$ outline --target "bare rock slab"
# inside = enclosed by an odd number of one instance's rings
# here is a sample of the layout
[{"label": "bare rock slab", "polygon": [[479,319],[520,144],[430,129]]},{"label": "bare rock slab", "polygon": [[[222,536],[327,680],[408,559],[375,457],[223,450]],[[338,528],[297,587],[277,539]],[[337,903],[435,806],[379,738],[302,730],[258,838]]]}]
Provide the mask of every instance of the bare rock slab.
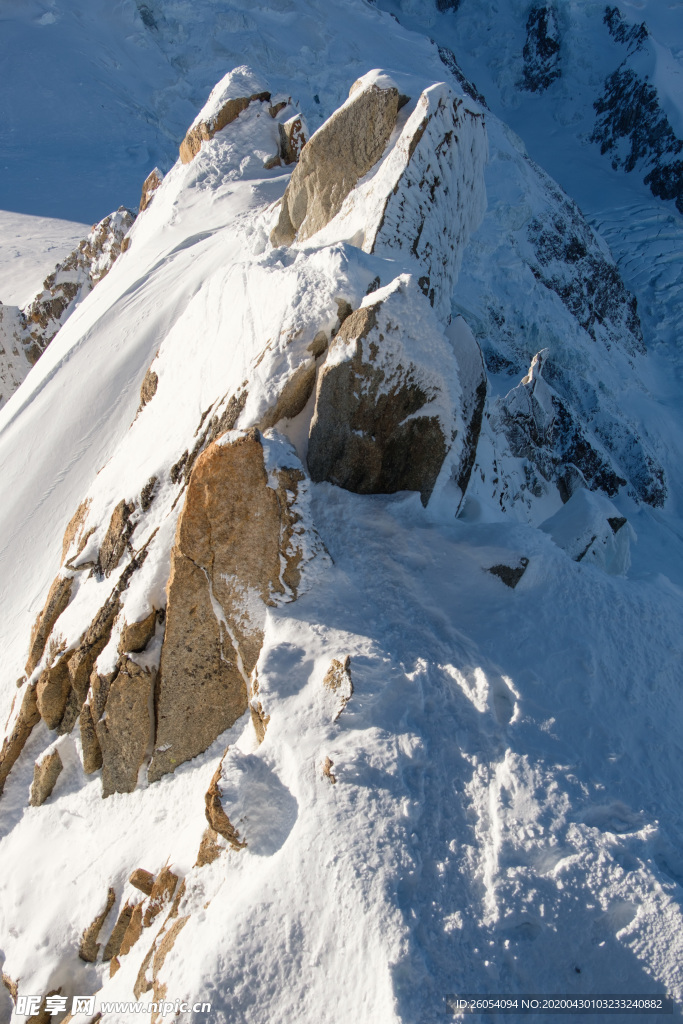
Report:
[{"label": "bare rock slab", "polygon": [[417,490],[426,506],[447,457],[462,491],[467,486],[461,470],[465,448],[476,447],[476,438],[467,438],[475,402],[465,401],[458,362],[413,278],[405,274],[381,291],[367,298],[362,306],[344,321],[318,377],[315,410],[309,433],[308,466],[313,481],[325,480],[358,493],[392,493],[404,490]]},{"label": "bare rock slab", "polygon": [[35,764],[33,781],[30,792],[29,805],[34,806],[41,806],[51,794],[58,778],[63,769],[63,764],[58,750],[51,750]]},{"label": "bare rock slab", "polygon": [[165,632],[156,698],[157,731],[149,778],[152,782],[203,751],[247,710],[247,686],[261,649],[266,606],[296,599],[304,561],[316,551],[313,529],[306,530],[304,472],[292,448],[278,436],[266,437],[254,428],[246,432],[232,431],[210,444],[195,462],[172,550]]},{"label": "bare rock slab", "polygon": [[131,792],[136,788],[139,770],[145,759],[150,742],[152,723],[150,713],[150,704],[156,673],[143,668],[125,656],[121,660],[118,674],[111,684],[107,697],[104,716],[94,724],[102,757],[103,797],[116,792]]},{"label": "bare rock slab", "polygon": [[303,148],[283,198],[279,220],[271,235],[273,245],[289,244],[296,239],[303,241],[325,226],[339,212],[345,199],[359,181],[377,162],[383,154],[396,122],[399,96],[397,88],[393,85],[383,88],[372,81],[352,91],[348,100],[313,135]]}]

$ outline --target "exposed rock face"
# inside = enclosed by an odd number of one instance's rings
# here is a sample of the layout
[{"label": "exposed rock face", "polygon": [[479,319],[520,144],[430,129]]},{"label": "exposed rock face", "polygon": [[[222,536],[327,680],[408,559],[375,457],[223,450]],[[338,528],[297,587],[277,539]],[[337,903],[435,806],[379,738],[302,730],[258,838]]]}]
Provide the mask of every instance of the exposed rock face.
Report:
[{"label": "exposed rock face", "polygon": [[165,865],[156,877],[146,905],[143,920],[144,927],[149,927],[161,911],[164,905],[172,900],[176,890],[179,878]]},{"label": "exposed rock face", "polygon": [[108,962],[119,955],[123,938],[128,928],[132,917],[134,906],[127,902],[122,909],[103,952],[103,961]]},{"label": "exposed rock face", "polygon": [[125,550],[135,525],[129,520],[135,509],[134,505],[122,500],[113,511],[108,529],[100,547],[99,562],[102,573],[107,577],[116,569]]},{"label": "exposed rock face", "polygon": [[89,703],[85,703],[81,708],[80,717],[80,730],[83,760],[83,769],[86,774],[91,774],[100,769],[103,763],[102,754],[96,731],[91,708]]},{"label": "exposed rock face", "polygon": [[156,393],[158,384],[158,376],[150,367],[146,373],[140,388],[140,410],[150,402]]},{"label": "exposed rock face", "polygon": [[218,842],[218,834],[210,827],[207,828],[203,834],[198,853],[195,867],[201,867],[214,862],[220,856],[222,849]]},{"label": "exposed rock face", "polygon": [[74,726],[87,695],[94,664],[97,658],[109,641],[114,622],[120,606],[119,594],[115,589],[92,621],[68,662],[68,668],[71,681],[71,690],[60,728],[62,732],[69,732]]},{"label": "exposed rock face", "polygon": [[150,613],[142,620],[130,624],[126,623],[122,627],[119,645],[119,653],[124,654],[125,652],[136,653],[143,651],[154,635],[156,627],[157,617],[156,609],[152,609]]},{"label": "exposed rock face", "polygon": [[420,268],[419,285],[440,317],[445,320],[449,316],[451,298],[467,241],[480,222],[485,210],[484,168],[487,155],[487,144],[483,117],[470,102],[456,96],[446,84],[436,84],[421,94],[396,143],[375,177],[365,188],[364,202],[366,211],[363,249],[388,258],[407,257],[414,259]]},{"label": "exposed rock face", "polygon": [[156,191],[159,187],[163,179],[163,175],[159,168],[155,167],[145,180],[143,184],[139,208],[140,213],[144,211],[150,203]]},{"label": "exposed rock face", "polygon": [[129,210],[121,206],[117,212],[111,214],[94,226],[88,238],[79,243],[79,247],[45,279],[42,293],[24,310],[30,347],[28,351],[30,361],[34,363],[47,346],[71,313],[76,303],[82,300],[107,273],[122,251],[122,241],[133,223],[136,216]]},{"label": "exposed rock face", "polygon": [[334,659],[323,680],[324,687],[331,692],[335,699],[335,711],[334,720],[338,719],[348,704],[354,691],[350,668],[350,656],[348,655],[341,661]]},{"label": "exposed rock face", "polygon": [[656,87],[631,68],[623,65],[607,77],[602,95],[594,104],[597,120],[590,140],[600,144],[601,152],[610,156],[613,168],[623,167],[626,172],[633,171],[638,163],[649,168],[643,179],[654,195],[662,199],[675,201],[678,211],[683,213],[683,140],[678,137],[660,103]]},{"label": "exposed rock face", "polygon": [[83,933],[79,949],[79,957],[86,962],[94,962],[97,960],[100,944],[97,940],[102,927],[110,911],[114,904],[116,897],[115,891],[111,886],[108,890],[106,903],[101,913],[97,915]]},{"label": "exposed rock face", "polygon": [[527,20],[527,36],[523,51],[524,62],[523,87],[531,91],[544,91],[555,80],[561,76],[560,53],[560,39],[554,11],[550,5],[533,6]]},{"label": "exposed rock face", "polygon": [[280,151],[283,162],[287,165],[297,162],[308,137],[305,123],[300,115],[295,115],[283,124],[279,124]]},{"label": "exposed rock face", "polygon": [[77,550],[73,557],[77,557],[83,549],[91,531],[86,534],[84,528],[91,502],[86,498],[79,506],[66,528],[63,539],[62,550],[62,565],[66,562],[69,553],[73,544],[77,540]]},{"label": "exposed rock face", "polygon": [[233,848],[238,850],[245,847],[246,843],[241,840],[238,832],[231,823],[223,808],[221,801],[221,792],[219,784],[221,777],[222,761],[212,778],[211,784],[205,796],[206,816],[209,825],[213,831],[223,836]]},{"label": "exposed rock face", "polygon": [[529,563],[529,559],[525,557],[521,557],[515,565],[499,564],[489,567],[488,572],[496,576],[511,589],[515,588],[523,576]]},{"label": "exposed rock face", "polygon": [[201,149],[202,142],[211,140],[216,133],[231,123],[253,102],[270,102],[270,92],[261,92],[248,96],[231,98],[226,101],[215,114],[206,121],[201,120],[194,123],[187,133],[180,147],[180,158],[182,163],[186,164],[191,162]]},{"label": "exposed rock face", "polygon": [[41,674],[36,687],[37,706],[41,716],[50,729],[57,729],[63,718],[71,688],[71,680],[68,668],[70,653],[58,658],[55,663],[44,670]]},{"label": "exposed rock face", "polygon": [[104,715],[94,724],[102,756],[103,797],[116,792],[132,792],[137,784],[138,772],[145,759],[150,742],[152,726],[149,708],[156,672],[144,669],[126,657],[121,660],[118,673],[109,686]]},{"label": "exposed rock face", "polygon": [[51,794],[58,778],[63,769],[63,764],[58,750],[52,750],[35,764],[33,780],[30,793],[29,802],[31,806],[41,806]]},{"label": "exposed rock face", "polygon": [[33,728],[40,719],[36,698],[35,687],[30,685],[25,688],[19,710],[12,724],[11,733],[4,739],[0,755],[0,794],[2,793],[6,779],[11,769],[18,758]]},{"label": "exposed rock face", "polygon": [[271,235],[273,245],[290,244],[296,236],[302,242],[327,224],[339,211],[344,200],[357,183],[381,157],[395,125],[398,108],[398,90],[394,87],[382,88],[372,84],[364,88],[351,90],[349,99],[314,134],[301,152],[299,162],[294,170],[283,199],[278,223]]},{"label": "exposed rock face", "polygon": [[150,895],[154,885],[154,875],[150,872],[142,868],[138,868],[133,871],[129,878],[130,883],[141,891],[146,895]]},{"label": "exposed rock face", "polygon": [[48,639],[57,619],[62,613],[70,601],[73,582],[73,576],[59,576],[55,578],[51,586],[44,606],[37,618],[32,629],[28,659],[25,670],[28,676],[32,673],[43,655]]},{"label": "exposed rock face", "polygon": [[[152,782],[205,749],[247,709],[247,683],[261,649],[264,605],[295,598],[301,575],[302,554],[296,533],[300,516],[295,506],[303,474],[291,449],[274,440],[267,440],[254,429],[215,441],[198,458],[192,473],[183,510],[179,519],[171,563],[165,633],[157,695],[157,733],[149,777]],[[267,467],[266,460],[284,455],[284,464]]]},{"label": "exposed rock face", "polygon": [[[315,410],[309,434],[308,465],[313,481],[326,480],[358,493],[391,493],[402,490],[418,490],[426,506],[442,466],[458,432],[457,402],[463,406],[454,356],[436,328],[429,334],[429,308],[408,279],[398,278],[377,303],[364,305],[345,320],[330,347],[330,353],[318,377]],[[458,437],[458,454],[466,441],[462,425]],[[408,305],[412,299],[416,304],[411,313]]]},{"label": "exposed rock face", "polygon": [[544,349],[535,356],[528,374],[519,385],[506,396],[501,406],[501,422],[514,455],[528,459],[546,480],[556,482],[564,500],[579,486],[602,490],[612,497],[627,481],[616,473],[607,454],[595,446],[572,416],[566,405],[545,381],[543,372],[549,353]]}]

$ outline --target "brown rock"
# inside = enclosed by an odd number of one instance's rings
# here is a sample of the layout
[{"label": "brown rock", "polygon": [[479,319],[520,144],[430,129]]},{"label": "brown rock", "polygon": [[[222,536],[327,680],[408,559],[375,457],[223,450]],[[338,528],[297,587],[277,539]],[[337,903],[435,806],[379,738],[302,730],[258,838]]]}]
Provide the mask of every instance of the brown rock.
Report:
[{"label": "brown rock", "polygon": [[221,801],[221,795],[219,785],[221,775],[222,761],[213,777],[209,788],[205,796],[205,814],[210,827],[225,838],[233,848],[238,850],[246,847],[247,843],[240,840],[238,831],[234,828],[224,810]]},{"label": "brown rock", "polygon": [[[276,470],[276,488],[269,485],[260,433],[253,428],[227,444],[213,443],[198,458],[191,476],[172,551],[165,633],[157,695],[157,736],[148,778],[153,781],[204,750],[247,710],[247,680],[257,661],[262,642],[263,605],[294,598],[300,581],[301,552],[293,540],[299,517],[294,506],[303,472],[292,467]],[[218,623],[213,602],[218,603],[225,621]]]},{"label": "brown rock", "polygon": [[133,906],[127,927],[122,937],[117,957],[126,955],[141,936],[143,927],[143,911],[144,901]]},{"label": "brown rock", "polygon": [[330,347],[346,346],[351,355],[331,365],[324,364],[319,374],[315,410],[309,434],[308,467],[313,481],[326,480],[357,493],[392,493],[403,490],[418,490],[426,506],[448,450],[447,441],[438,417],[428,415],[429,403],[435,398],[435,390],[420,384],[418,367],[412,363],[404,365],[392,355],[389,331],[398,329],[384,317],[379,304],[358,309],[345,320]]},{"label": "brown rock", "polygon": [[319,128],[303,148],[284,195],[278,223],[270,235],[273,246],[289,244],[296,238],[303,241],[325,226],[339,211],[347,195],[381,157],[396,123],[398,108],[398,91],[394,88],[382,89],[372,85],[353,92],[348,101]]},{"label": "brown rock", "polygon": [[147,371],[141,385],[140,392],[140,403],[139,410],[149,403],[155,395],[158,387],[158,375],[150,367]]},{"label": "brown rock", "polygon": [[78,646],[72,654],[68,662],[68,666],[72,689],[70,694],[65,713],[60,726],[60,732],[65,733],[71,730],[77,719],[87,694],[94,663],[110,640],[113,624],[120,607],[119,591],[115,589],[100,609],[83,636]]},{"label": "brown rock", "polygon": [[103,962],[108,962],[119,955],[123,938],[126,933],[132,917],[134,905],[126,903],[121,911],[104,950],[103,957]]},{"label": "brown rock", "polygon": [[30,676],[43,655],[48,638],[57,619],[65,609],[70,601],[73,582],[73,576],[57,576],[51,586],[43,609],[37,618],[32,629],[30,644],[29,655],[25,670],[27,675]]},{"label": "brown rock", "polygon": [[129,878],[129,882],[145,894],[149,896],[152,892],[155,879],[152,873],[142,868],[138,868],[133,871]]},{"label": "brown rock", "polygon": [[153,921],[157,917],[164,905],[173,898],[178,882],[178,877],[165,865],[155,879],[144,914],[144,927],[149,927]]},{"label": "brown rock", "polygon": [[79,948],[79,957],[86,962],[96,962],[100,946],[97,941],[100,931],[106,919],[114,904],[116,898],[114,889],[110,887],[108,890],[107,898],[105,906],[101,913],[97,915],[83,933]]},{"label": "brown rock", "polygon": [[156,672],[142,668],[126,657],[121,659],[119,673],[111,684],[106,700],[104,716],[94,723],[102,757],[103,797],[116,792],[131,792],[136,788],[139,770],[145,759],[150,741],[152,725],[149,708]]},{"label": "brown rock", "polygon": [[259,744],[264,740],[268,724],[270,720],[270,716],[265,714],[262,706],[260,702],[253,699],[250,703],[249,707],[252,721],[258,740]]},{"label": "brown rock", "polygon": [[334,720],[337,720],[349,702],[354,691],[350,668],[350,656],[346,655],[342,662],[334,658],[323,680],[323,685],[335,695],[337,708]]},{"label": "brown rock", "polygon": [[142,192],[139,207],[139,213],[143,212],[149,205],[155,192],[158,188],[163,180],[163,175],[159,168],[155,167],[145,180],[142,187]]},{"label": "brown rock", "polygon": [[207,827],[202,836],[195,867],[201,867],[211,863],[218,859],[222,851],[222,847],[218,843],[218,834],[212,828]]},{"label": "brown rock", "polygon": [[334,762],[327,756],[322,764],[322,771],[324,776],[329,779],[331,784],[336,784],[337,780],[335,775],[333,774],[332,769]]},{"label": "brown rock", "polygon": [[33,728],[41,718],[37,707],[35,686],[26,686],[20,709],[12,727],[11,733],[5,737],[0,754],[0,794],[2,793],[7,776],[18,758]]},{"label": "brown rock", "polygon": [[279,124],[280,150],[283,162],[287,165],[298,162],[301,152],[307,141],[307,134],[301,115],[295,115],[283,124]]},{"label": "brown rock", "polygon": [[67,555],[75,539],[79,537],[79,543],[76,556],[81,552],[86,543],[87,537],[83,535],[83,530],[91,502],[87,497],[79,506],[66,528],[63,539],[61,564],[64,564]]},{"label": "brown rock", "polygon": [[31,787],[29,801],[30,806],[41,806],[51,794],[58,778],[64,767],[59,752],[54,750],[35,764],[33,781]]},{"label": "brown rock", "polygon": [[2,975],[2,982],[9,993],[16,1006],[18,995],[18,986],[17,982],[13,981],[10,976],[3,972]]},{"label": "brown rock", "polygon": [[57,729],[62,721],[71,689],[71,681],[68,666],[71,655],[70,651],[57,660],[53,665],[45,669],[41,674],[36,687],[36,696],[39,713],[50,729]]},{"label": "brown rock", "polygon": [[234,98],[228,100],[214,117],[208,122],[200,122],[190,128],[180,147],[179,155],[182,163],[186,164],[191,162],[200,150],[203,141],[209,141],[214,135],[236,119],[242,111],[246,109],[251,102],[266,102],[270,100],[270,93],[264,92],[245,97]]},{"label": "brown rock", "polygon": [[83,760],[83,769],[86,774],[91,774],[100,769],[103,762],[101,749],[97,737],[90,703],[84,703],[80,712],[80,730]]},{"label": "brown rock", "polygon": [[131,624],[125,623],[121,632],[121,637],[119,643],[119,653],[123,654],[127,652],[135,653],[142,652],[154,635],[156,626],[157,616],[157,610],[153,608],[149,614],[142,620]]},{"label": "brown rock", "polygon": [[99,559],[101,570],[105,576],[109,576],[117,567],[124,552],[134,528],[134,524],[130,522],[130,518],[135,509],[134,504],[127,504],[123,499],[116,507],[112,514],[109,526],[100,548]]},{"label": "brown rock", "polygon": [[38,1012],[25,1019],[26,1024],[50,1024],[54,1019],[47,1009],[47,997],[54,995],[58,995],[62,992],[61,987],[50,991],[42,998]]}]

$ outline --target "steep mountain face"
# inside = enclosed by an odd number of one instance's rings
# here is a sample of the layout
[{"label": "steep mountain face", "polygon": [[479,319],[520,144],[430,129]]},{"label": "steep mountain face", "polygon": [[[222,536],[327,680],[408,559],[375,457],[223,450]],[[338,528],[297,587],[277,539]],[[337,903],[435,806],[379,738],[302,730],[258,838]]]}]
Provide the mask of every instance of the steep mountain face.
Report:
[{"label": "steep mountain face", "polygon": [[[0,758],[4,829],[0,849],[0,945],[8,1018],[22,1019],[20,997],[65,998],[93,993],[103,1024],[129,1020],[132,1011],[109,1003],[138,999],[154,1021],[203,1019],[174,1000],[210,1002],[216,1021],[433,1021],[464,992],[603,991],[681,994],[680,755],[670,731],[682,712],[678,672],[683,632],[675,474],[639,309],[606,245],[573,201],[527,154],[517,135],[480,102],[446,39],[437,47],[362,2],[343,9],[291,5],[220,9],[234,46],[284,25],[278,47],[224,75],[180,138],[176,164],[145,179],[140,214],[98,262],[91,243],[81,298],[0,415],[1,561],[9,587],[0,604],[5,655],[1,691],[7,718]],[[528,12],[518,92],[538,98],[558,87],[563,41],[561,9],[537,6]],[[215,60],[192,51],[204,10],[150,2],[137,7],[137,21],[195,68]],[[323,36],[341,51],[322,75],[323,52],[308,47]],[[440,4],[438,18],[464,17],[468,2]],[[392,65],[368,71],[380,50]]]},{"label": "steep mountain face", "polygon": [[92,227],[90,235],[45,279],[42,290],[24,309],[0,304],[0,404],[15,391],[78,304],[107,273],[125,246],[125,237],[135,218],[131,211],[122,207]]}]

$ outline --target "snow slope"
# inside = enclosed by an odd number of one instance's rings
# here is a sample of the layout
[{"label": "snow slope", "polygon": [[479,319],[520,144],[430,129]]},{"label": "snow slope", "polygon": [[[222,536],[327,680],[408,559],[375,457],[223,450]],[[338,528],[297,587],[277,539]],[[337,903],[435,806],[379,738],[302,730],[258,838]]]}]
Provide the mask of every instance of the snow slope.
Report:
[{"label": "snow slope", "polygon": [[0,211],[0,301],[7,305],[22,307],[35,297],[48,273],[75,248],[79,241],[88,234],[90,225]]},{"label": "snow slope", "polygon": [[[589,229],[501,121],[488,115],[487,213],[465,249],[452,300],[488,353],[490,397],[464,515],[454,518],[460,500],[444,478],[425,511],[417,494],[356,495],[326,483],[310,484],[310,517],[331,558],[318,564],[310,590],[292,604],[265,608],[263,644],[258,662],[259,698],[270,720],[262,744],[247,714],[203,753],[159,781],[102,799],[99,774],[83,775],[78,731],[61,737],[38,724],[8,779],[2,797],[0,936],[4,973],[25,993],[97,994],[97,999],[129,999],[157,926],[145,931],[112,978],[106,963],[79,960],[77,944],[113,886],[116,902],[101,937],[105,942],[119,908],[136,893],[127,880],[133,869],[170,867],[187,885],[178,911],[185,921],[159,973],[170,998],[210,999],[214,1021],[435,1022],[451,992],[668,993],[682,999],[680,756],[675,724],[681,718],[682,554],[678,474],[681,434],[674,382],[663,392],[661,373],[629,324],[625,292],[592,337],[583,313],[562,300],[563,285],[585,281],[587,270],[565,262],[552,287],[527,234],[530,222],[568,208],[577,232]],[[154,501],[136,521],[135,550],[149,540],[149,556],[123,598],[130,622],[163,603],[183,480],[183,454],[246,379],[250,385],[236,428],[259,422],[320,331],[338,327],[341,300],[355,309],[402,275],[418,276],[411,256],[363,253],[338,221],[306,242],[273,250],[268,241],[290,170],[263,167],[277,147],[277,124],[262,104],[252,104],[188,165],[175,164],[131,232],[131,246],[73,314],[0,415],[0,555],[3,656],[2,705],[7,715],[25,662],[31,625],[59,566],[63,530],[84,497],[92,533],[75,564],[95,557],[116,503],[136,499],[153,476]],[[247,41],[254,68],[239,79],[300,102],[313,128],[343,100],[359,72],[383,66],[416,101],[421,88],[448,77],[435,47],[360,1],[334,9],[312,3],[221,8],[235,48]],[[549,384],[628,481],[609,507],[636,527],[630,570],[625,557],[609,576],[596,559],[572,560],[549,516],[578,508],[512,449],[500,422],[501,402],[549,342],[557,365]],[[227,747],[222,769],[225,806],[249,843],[200,868],[194,866],[205,823],[204,795]],[[148,5],[158,33],[203,71],[216,57],[200,47],[207,6]],[[76,572],[72,602],[57,622],[66,646],[74,644],[129,562],[128,553],[110,579]],[[66,767],[43,807],[26,806],[34,761],[56,742]],[[629,454],[641,450],[660,461],[669,491],[660,508],[644,501]],[[353,692],[345,707],[322,682],[331,662],[349,655]],[[304,459],[310,407],[279,425]],[[487,569],[529,561],[515,589]],[[444,327],[422,295],[407,304],[438,332]],[[155,396],[139,410],[139,389],[150,365],[158,377]],[[51,5],[44,28],[81,11],[77,5]],[[612,266],[604,241],[585,234],[587,251]],[[103,673],[116,658],[117,634],[97,663]],[[128,1021],[131,1014],[108,1012],[103,1022]]]}]

